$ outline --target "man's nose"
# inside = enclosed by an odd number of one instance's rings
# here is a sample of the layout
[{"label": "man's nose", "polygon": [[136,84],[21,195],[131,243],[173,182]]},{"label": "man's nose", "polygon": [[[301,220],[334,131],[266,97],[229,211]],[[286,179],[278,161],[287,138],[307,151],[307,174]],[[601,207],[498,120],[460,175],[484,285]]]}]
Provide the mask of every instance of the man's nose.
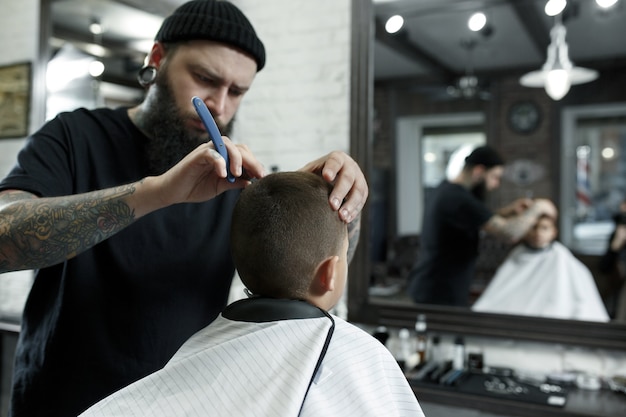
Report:
[{"label": "man's nose", "polygon": [[221,88],[214,91],[205,102],[214,117],[222,116],[225,110],[228,91],[226,88]]}]

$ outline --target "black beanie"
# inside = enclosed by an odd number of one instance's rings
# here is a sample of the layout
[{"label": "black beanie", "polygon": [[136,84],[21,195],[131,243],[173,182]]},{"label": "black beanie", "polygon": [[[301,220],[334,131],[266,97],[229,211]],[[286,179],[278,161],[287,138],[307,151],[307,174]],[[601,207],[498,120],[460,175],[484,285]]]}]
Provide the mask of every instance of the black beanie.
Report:
[{"label": "black beanie", "polygon": [[228,44],[239,48],[251,55],[257,63],[257,72],[265,66],[265,50],[263,44],[256,34],[254,29],[248,19],[236,6],[229,2],[217,0],[194,0],[186,3],[177,8],[170,16],[166,18],[156,36],[155,40],[162,42],[174,42],[190,40],[211,40]]},{"label": "black beanie", "polygon": [[504,165],[504,161],[498,152],[490,146],[485,145],[475,148],[465,160],[466,165],[473,166],[482,165],[489,169],[496,166]]}]

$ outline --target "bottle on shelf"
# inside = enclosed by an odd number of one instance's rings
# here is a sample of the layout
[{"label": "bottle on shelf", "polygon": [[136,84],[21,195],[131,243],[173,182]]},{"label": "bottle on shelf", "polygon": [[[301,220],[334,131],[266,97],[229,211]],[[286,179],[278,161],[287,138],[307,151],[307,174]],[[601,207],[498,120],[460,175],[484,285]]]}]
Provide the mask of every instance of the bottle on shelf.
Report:
[{"label": "bottle on shelf", "polygon": [[427,332],[427,327],[426,318],[425,314],[418,314],[417,319],[415,324],[416,338],[417,345],[416,350],[419,360],[418,364],[421,365],[426,362],[427,358],[427,347],[428,343]]},{"label": "bottle on shelf", "polygon": [[465,368],[465,346],[463,338],[461,336],[457,336],[454,341],[453,360],[453,369],[457,370],[461,370]]},{"label": "bottle on shelf", "polygon": [[441,338],[437,333],[431,336],[430,345],[427,349],[427,361],[432,361],[438,363],[444,362],[444,355],[442,351],[442,348],[440,344]]},{"label": "bottle on shelf", "polygon": [[412,354],[412,350],[410,336],[411,338],[410,331],[406,328],[401,328],[398,333],[398,343],[396,359],[401,368],[406,370],[408,367],[408,362]]}]

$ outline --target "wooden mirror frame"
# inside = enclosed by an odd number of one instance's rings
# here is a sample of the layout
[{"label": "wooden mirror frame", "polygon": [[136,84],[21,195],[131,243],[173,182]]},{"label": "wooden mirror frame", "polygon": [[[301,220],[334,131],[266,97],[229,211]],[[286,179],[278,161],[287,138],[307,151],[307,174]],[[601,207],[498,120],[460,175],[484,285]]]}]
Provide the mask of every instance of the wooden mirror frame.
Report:
[{"label": "wooden mirror frame", "polygon": [[[360,242],[350,267],[348,289],[348,317],[350,321],[366,324],[413,328],[418,313],[426,313],[429,331],[445,334],[456,334],[524,340],[618,350],[626,350],[626,324],[600,323],[481,313],[472,312],[465,309],[427,305],[406,306],[389,303],[370,303],[368,291],[371,266],[369,258],[370,242],[369,206],[363,209]],[[351,91],[350,151],[368,177],[372,167],[371,158],[374,83],[373,76],[374,24],[372,0],[352,0]]]}]

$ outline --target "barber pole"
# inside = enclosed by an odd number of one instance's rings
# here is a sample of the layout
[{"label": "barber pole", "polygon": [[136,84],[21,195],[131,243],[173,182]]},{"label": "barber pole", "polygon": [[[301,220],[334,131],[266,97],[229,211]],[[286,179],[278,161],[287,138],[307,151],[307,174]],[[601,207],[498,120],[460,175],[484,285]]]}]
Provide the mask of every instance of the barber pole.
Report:
[{"label": "barber pole", "polygon": [[576,201],[577,213],[579,217],[584,217],[587,215],[592,204],[592,199],[591,186],[589,178],[590,174],[590,163],[589,165],[590,150],[590,146],[579,146],[576,153],[577,157],[576,184]]}]

